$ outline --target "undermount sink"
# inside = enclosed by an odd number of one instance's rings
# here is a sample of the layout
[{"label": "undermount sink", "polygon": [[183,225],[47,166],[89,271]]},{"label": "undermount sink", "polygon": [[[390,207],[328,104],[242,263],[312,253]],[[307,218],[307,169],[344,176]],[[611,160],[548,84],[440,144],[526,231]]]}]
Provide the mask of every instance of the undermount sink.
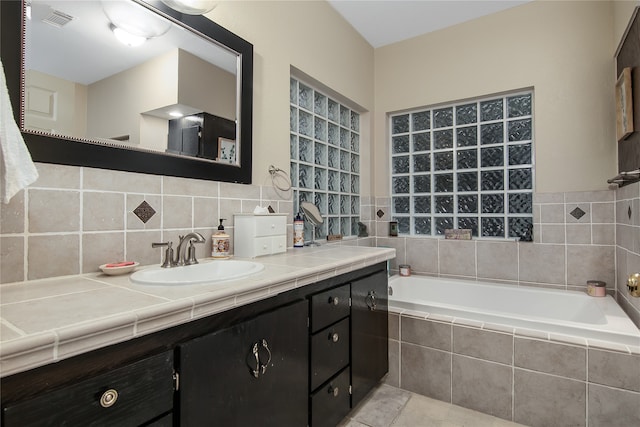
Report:
[{"label": "undermount sink", "polygon": [[204,262],[193,265],[168,268],[154,267],[135,272],[129,277],[132,283],[144,285],[189,285],[220,282],[242,278],[259,272],[264,269],[264,265],[260,263],[250,261],[234,260],[217,260],[209,262]]}]

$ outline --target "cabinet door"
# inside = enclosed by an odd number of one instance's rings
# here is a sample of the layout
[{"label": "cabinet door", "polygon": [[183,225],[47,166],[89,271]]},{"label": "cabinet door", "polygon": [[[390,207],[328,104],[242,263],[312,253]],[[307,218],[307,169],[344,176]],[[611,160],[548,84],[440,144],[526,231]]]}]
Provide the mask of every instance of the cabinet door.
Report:
[{"label": "cabinet door", "polygon": [[12,404],[2,409],[4,426],[138,426],[172,409],[174,393],[173,386],[173,351],[168,351],[162,354],[145,359],[63,388],[39,396],[23,402]]},{"label": "cabinet door", "polygon": [[386,270],[351,283],[352,307],[351,317],[352,325],[352,358],[351,362],[352,380],[352,406],[356,405],[379,381],[388,372],[388,282]]},{"label": "cabinet door", "polygon": [[263,314],[229,328],[192,340],[178,347],[180,380],[180,388],[178,394],[180,424],[186,426],[204,426],[208,425],[231,426],[306,426],[308,417],[308,332],[307,321],[308,307],[306,301],[300,301]]}]

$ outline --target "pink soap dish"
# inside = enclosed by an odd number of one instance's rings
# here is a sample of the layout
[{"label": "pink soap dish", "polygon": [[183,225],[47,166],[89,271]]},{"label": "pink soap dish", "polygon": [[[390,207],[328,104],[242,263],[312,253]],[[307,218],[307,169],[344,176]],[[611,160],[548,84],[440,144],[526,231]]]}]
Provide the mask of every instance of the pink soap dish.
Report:
[{"label": "pink soap dish", "polygon": [[120,275],[129,273],[135,269],[139,264],[138,262],[128,262],[124,261],[126,262],[111,263],[100,265],[99,267],[102,272],[108,275]]}]

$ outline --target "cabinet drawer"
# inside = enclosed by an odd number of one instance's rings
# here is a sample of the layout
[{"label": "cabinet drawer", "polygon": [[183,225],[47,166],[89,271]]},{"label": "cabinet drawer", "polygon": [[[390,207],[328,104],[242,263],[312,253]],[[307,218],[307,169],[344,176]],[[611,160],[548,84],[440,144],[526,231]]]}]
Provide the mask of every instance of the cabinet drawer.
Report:
[{"label": "cabinet drawer", "polygon": [[341,369],[348,365],[349,361],[349,345],[350,341],[349,324],[349,318],[346,318],[341,321],[315,334],[311,338],[311,391],[319,386]]},{"label": "cabinet drawer", "polygon": [[311,332],[314,333],[319,330],[324,328],[328,325],[333,323],[350,314],[350,305],[349,301],[350,295],[350,285],[346,284],[314,295],[311,298]]},{"label": "cabinet drawer", "polygon": [[286,216],[264,216],[262,217],[255,217],[255,237],[278,235],[286,235]]},{"label": "cabinet drawer", "polygon": [[254,239],[254,250],[255,256],[260,256],[279,253],[286,251],[286,236],[273,236],[271,237],[262,237]]},{"label": "cabinet drawer", "polygon": [[11,404],[3,408],[3,420],[5,426],[74,425],[137,426],[171,410],[173,405],[173,351],[168,352],[119,368],[78,383],[36,397],[25,401]]},{"label": "cabinet drawer", "polygon": [[347,415],[350,410],[349,377],[349,368],[345,368],[344,370],[333,378],[326,384],[311,395],[311,427],[336,426]]}]

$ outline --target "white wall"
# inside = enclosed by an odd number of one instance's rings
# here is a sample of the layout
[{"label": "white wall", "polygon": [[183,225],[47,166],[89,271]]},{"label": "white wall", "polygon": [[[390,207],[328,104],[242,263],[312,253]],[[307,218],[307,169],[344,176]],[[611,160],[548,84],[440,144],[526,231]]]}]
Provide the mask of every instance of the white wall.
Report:
[{"label": "white wall", "polygon": [[[289,78],[292,66],[311,76],[369,111],[373,110],[373,80],[374,72],[373,49],[326,1],[222,1],[207,17],[254,44],[253,183],[258,185],[269,184],[268,166],[272,164],[284,170],[289,170]],[[362,141],[366,141],[371,129],[363,129]],[[371,194],[369,188],[362,184],[361,189],[363,195]],[[360,170],[371,170],[364,159]],[[361,121],[366,126],[370,122],[365,114]]]},{"label": "white wall", "polygon": [[[614,120],[613,87],[614,83],[613,58],[614,51],[612,5],[607,1],[535,1],[502,12],[402,42],[377,49],[375,53],[375,121],[376,171],[387,171],[387,112],[476,97],[522,88],[534,87],[534,122],[536,174],[535,191],[543,192],[602,190],[607,188],[606,180],[616,175],[616,149]],[[377,173],[376,196],[388,195],[388,173]]]}]

